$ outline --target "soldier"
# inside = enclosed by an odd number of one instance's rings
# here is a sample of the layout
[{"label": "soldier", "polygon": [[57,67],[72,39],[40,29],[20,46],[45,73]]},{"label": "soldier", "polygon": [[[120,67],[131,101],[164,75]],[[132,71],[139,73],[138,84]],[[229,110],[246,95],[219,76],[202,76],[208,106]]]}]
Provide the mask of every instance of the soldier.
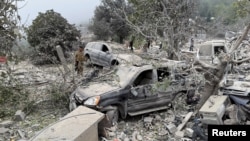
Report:
[{"label": "soldier", "polygon": [[80,45],[78,50],[75,54],[75,72],[76,70],[78,75],[82,75],[83,73],[83,63],[85,59],[84,57],[83,46]]}]

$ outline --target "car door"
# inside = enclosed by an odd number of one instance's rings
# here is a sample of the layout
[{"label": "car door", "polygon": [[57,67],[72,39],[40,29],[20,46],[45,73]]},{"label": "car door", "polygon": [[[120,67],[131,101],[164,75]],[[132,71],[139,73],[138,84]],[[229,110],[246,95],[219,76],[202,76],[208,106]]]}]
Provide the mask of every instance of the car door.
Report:
[{"label": "car door", "polygon": [[100,48],[99,55],[99,60],[102,66],[109,66],[110,65],[111,57],[112,53],[111,55],[111,50],[106,46],[108,45],[102,44]]},{"label": "car door", "polygon": [[87,44],[84,50],[84,53],[85,55],[88,54],[92,64],[96,64],[97,62],[98,57],[99,53],[98,55],[98,49],[97,51],[98,47],[98,43],[94,42],[91,42]]},{"label": "car door", "polygon": [[164,88],[168,87],[166,83],[162,80],[166,77],[169,77],[169,74],[166,73],[162,75],[159,75],[160,71],[159,72],[157,69],[147,70],[142,72],[134,79],[132,88],[128,98],[128,114],[132,116],[140,114],[154,111],[159,110],[166,109],[171,101],[172,96],[172,92],[171,90],[167,91],[163,91],[160,89],[163,85]]},{"label": "car door", "polygon": [[148,69],[150,70],[145,70],[139,73],[134,79],[131,84],[132,84],[129,95],[128,96],[128,111],[131,115],[131,112],[137,112],[141,110],[146,109],[154,105],[154,103],[150,101],[151,98],[156,97],[157,97],[157,92],[156,94],[153,90],[153,86],[152,85],[154,81],[154,73],[153,69]]}]

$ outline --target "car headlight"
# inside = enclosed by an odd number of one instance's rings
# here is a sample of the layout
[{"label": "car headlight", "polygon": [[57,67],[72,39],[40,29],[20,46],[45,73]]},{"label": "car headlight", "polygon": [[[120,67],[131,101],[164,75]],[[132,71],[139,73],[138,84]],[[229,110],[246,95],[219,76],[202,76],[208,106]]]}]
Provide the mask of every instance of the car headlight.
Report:
[{"label": "car headlight", "polygon": [[100,99],[100,96],[97,96],[89,98],[84,102],[84,105],[95,106],[99,103]]}]

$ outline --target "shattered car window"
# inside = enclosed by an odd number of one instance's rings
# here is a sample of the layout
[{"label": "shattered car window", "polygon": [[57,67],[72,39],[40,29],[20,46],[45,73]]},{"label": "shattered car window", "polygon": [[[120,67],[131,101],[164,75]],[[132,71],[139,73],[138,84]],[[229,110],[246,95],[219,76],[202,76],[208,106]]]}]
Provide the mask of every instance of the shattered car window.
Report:
[{"label": "shattered car window", "polygon": [[116,74],[119,78],[119,83],[121,87],[126,86],[130,81],[136,73],[137,72],[137,68],[135,67],[128,67],[122,66],[124,67],[120,67],[116,70]]}]

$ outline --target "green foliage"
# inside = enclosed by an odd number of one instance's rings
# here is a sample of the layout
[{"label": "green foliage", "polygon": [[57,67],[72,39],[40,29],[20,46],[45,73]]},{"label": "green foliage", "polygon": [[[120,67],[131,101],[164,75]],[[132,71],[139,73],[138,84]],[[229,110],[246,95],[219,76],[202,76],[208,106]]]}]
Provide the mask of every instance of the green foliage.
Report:
[{"label": "green foliage", "polygon": [[129,26],[126,23],[123,11],[116,11],[117,8],[119,8],[123,7],[124,12],[128,13],[129,9],[126,4],[124,0],[103,0],[101,5],[96,8],[94,18],[92,19],[92,23],[89,28],[92,32],[93,31],[97,38],[98,39],[103,40],[107,40],[110,38],[115,39],[119,42],[122,43],[124,38],[125,39],[128,36],[131,30]]},{"label": "green foliage", "polygon": [[129,0],[132,6],[133,10],[132,14],[129,15],[129,19],[133,25],[134,29],[145,37],[148,38],[155,39],[159,37],[164,39],[164,41],[168,41],[169,46],[171,47],[168,52],[170,59],[178,59],[177,55],[178,49],[178,44],[181,42],[185,42],[192,32],[193,27],[188,19],[193,19],[196,11],[196,6],[197,0],[177,0],[173,1],[157,0],[158,1],[152,0],[142,0],[138,1],[134,0]]},{"label": "green foliage", "polygon": [[30,102],[28,97],[29,95],[29,93],[21,86],[20,85],[15,87],[16,88],[8,87],[4,86],[2,81],[0,84],[0,118],[8,116],[13,116],[15,112],[19,109],[23,109],[28,106]]},{"label": "green foliage", "polygon": [[214,17],[215,19],[219,19],[224,25],[228,25],[236,23],[239,19],[239,18],[246,17],[249,12],[250,6],[249,1],[247,0],[242,0],[238,1],[232,0],[202,0],[200,3],[199,12],[200,16],[207,19],[206,20],[207,22],[211,22],[211,18]]},{"label": "green foliage", "polygon": [[62,84],[52,84],[47,90],[48,95],[49,93],[49,97],[51,104],[55,107],[53,108],[57,108],[61,107],[63,108],[67,107],[68,108],[69,99],[68,98],[69,96],[64,92],[67,90],[63,89],[66,87]]},{"label": "green foliage", "polygon": [[17,8],[15,4],[14,6],[14,0],[1,0],[0,5],[0,36],[1,34],[0,41],[0,55],[6,55],[11,56],[11,49],[13,45],[16,38],[20,36],[17,25],[18,21],[20,18],[17,14]]},{"label": "green foliage", "polygon": [[72,25],[68,23],[66,19],[62,17],[59,13],[52,11],[54,10],[49,10],[44,13],[39,13],[39,14],[34,21],[33,19],[32,25],[27,29],[27,38],[30,45],[35,48],[36,52],[35,52],[34,56],[37,57],[45,56],[45,58],[50,59],[54,57],[57,57],[57,61],[59,59],[57,56],[56,50],[55,46],[59,45],[61,46],[64,52],[72,50],[73,44],[73,42],[77,41],[80,37],[80,31],[76,29],[75,25]]},{"label": "green foliage", "polygon": [[237,1],[233,3],[233,6],[236,11],[237,15],[237,16],[241,17],[245,17],[249,15],[250,13],[250,1],[248,0],[239,0],[241,1]]},{"label": "green foliage", "polygon": [[157,82],[154,88],[156,91],[160,91],[164,92],[165,91],[169,88],[170,84],[170,80],[167,78],[166,78],[161,82]]}]

